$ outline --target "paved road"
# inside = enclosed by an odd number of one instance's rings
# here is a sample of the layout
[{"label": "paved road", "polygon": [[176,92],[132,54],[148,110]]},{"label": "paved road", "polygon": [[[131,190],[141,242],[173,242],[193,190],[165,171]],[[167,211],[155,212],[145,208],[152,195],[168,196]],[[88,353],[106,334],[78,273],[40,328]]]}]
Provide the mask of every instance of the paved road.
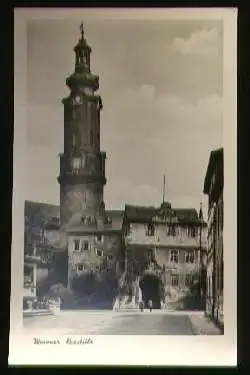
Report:
[{"label": "paved road", "polygon": [[51,333],[57,332],[66,335],[115,335],[192,335],[194,334],[188,314],[167,314],[166,312],[156,311],[151,313],[147,312],[121,312],[117,313],[113,312],[93,312],[93,313],[81,311],[68,311],[63,312],[56,316],[41,316],[24,318],[24,327],[28,332],[45,330]]}]

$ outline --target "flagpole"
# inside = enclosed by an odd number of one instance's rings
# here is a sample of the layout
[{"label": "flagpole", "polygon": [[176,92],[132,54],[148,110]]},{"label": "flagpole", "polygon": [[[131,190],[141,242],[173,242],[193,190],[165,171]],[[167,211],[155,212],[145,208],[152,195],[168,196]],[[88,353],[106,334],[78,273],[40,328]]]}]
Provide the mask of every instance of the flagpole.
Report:
[{"label": "flagpole", "polygon": [[162,203],[166,202],[165,201],[165,173],[163,176],[163,202]]}]

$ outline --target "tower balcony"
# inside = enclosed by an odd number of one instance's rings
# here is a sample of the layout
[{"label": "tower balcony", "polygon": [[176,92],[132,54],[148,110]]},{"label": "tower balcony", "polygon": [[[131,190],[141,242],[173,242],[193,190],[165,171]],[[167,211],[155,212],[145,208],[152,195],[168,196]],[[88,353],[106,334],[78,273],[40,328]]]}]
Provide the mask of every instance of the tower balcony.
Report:
[{"label": "tower balcony", "polygon": [[105,173],[96,172],[92,171],[87,171],[79,169],[80,170],[74,170],[66,171],[62,172],[60,176],[58,178],[58,182],[61,183],[76,184],[96,182],[98,181],[104,185],[106,184],[106,178]]}]

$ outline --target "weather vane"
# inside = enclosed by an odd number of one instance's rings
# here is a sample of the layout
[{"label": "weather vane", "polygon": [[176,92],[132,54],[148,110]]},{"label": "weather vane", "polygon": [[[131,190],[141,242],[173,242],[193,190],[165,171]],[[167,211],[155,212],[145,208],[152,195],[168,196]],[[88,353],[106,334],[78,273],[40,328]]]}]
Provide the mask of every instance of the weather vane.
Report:
[{"label": "weather vane", "polygon": [[82,21],[80,27],[81,34],[81,38],[84,39],[84,26]]}]

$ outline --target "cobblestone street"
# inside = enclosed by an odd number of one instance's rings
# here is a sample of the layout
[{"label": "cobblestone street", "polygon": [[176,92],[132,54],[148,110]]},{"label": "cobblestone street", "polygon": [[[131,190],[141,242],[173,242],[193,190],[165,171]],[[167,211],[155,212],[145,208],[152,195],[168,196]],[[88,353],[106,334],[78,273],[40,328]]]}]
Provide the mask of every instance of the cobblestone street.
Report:
[{"label": "cobblestone street", "polygon": [[40,316],[24,318],[24,326],[26,333],[37,332],[48,330],[52,333],[59,333],[67,335],[81,334],[98,335],[203,335],[216,335],[220,334],[219,329],[214,326],[212,322],[205,318],[203,312],[165,312],[160,310],[156,310],[151,313],[147,311],[142,312],[133,312],[93,311],[89,312],[83,311],[64,311],[54,316]]}]

